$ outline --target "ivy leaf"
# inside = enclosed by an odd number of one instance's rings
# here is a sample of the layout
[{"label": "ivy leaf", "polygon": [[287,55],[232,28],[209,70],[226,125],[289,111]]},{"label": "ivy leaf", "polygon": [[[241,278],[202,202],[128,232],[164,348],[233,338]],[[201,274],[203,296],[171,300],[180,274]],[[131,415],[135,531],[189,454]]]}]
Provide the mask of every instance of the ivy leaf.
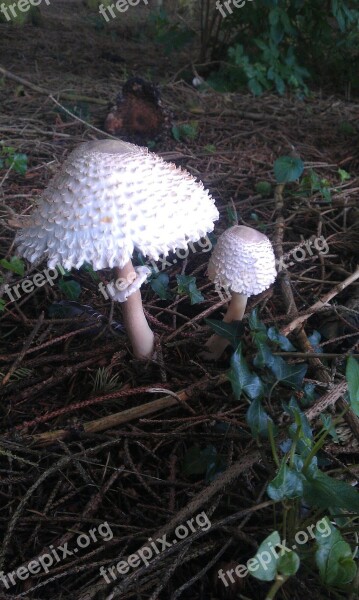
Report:
[{"label": "ivy leaf", "polygon": [[236,349],[240,341],[244,331],[244,325],[242,321],[234,321],[230,323],[224,323],[223,321],[212,319],[205,319],[206,324],[210,326],[216,334],[228,340],[233,348]]},{"label": "ivy leaf", "polygon": [[304,363],[300,363],[291,365],[287,363],[284,359],[278,356],[274,356],[266,344],[257,340],[257,346],[259,350],[258,356],[256,358],[254,364],[257,366],[267,366],[273,373],[278,381],[280,381],[293,389],[301,389],[304,377],[308,368],[308,365]]},{"label": "ivy leaf", "polygon": [[290,468],[286,463],[286,458],[284,458],[281,464],[277,474],[273,480],[269,484],[267,488],[267,493],[270,498],[275,501],[293,498],[299,498],[303,496],[303,477],[296,471]]},{"label": "ivy leaf", "polygon": [[255,398],[251,403],[247,411],[246,416],[246,421],[250,427],[253,438],[264,437],[268,438],[268,423],[269,421],[273,423],[272,418],[268,414],[263,407],[259,398]]},{"label": "ivy leaf", "polygon": [[291,425],[289,429],[289,434],[293,440],[299,426],[301,429],[301,438],[304,437],[312,442],[313,438],[313,433],[309,422],[304,412],[300,408],[295,398],[293,396],[290,400],[288,405],[286,405],[285,409],[295,422],[295,423]]},{"label": "ivy leaf", "polygon": [[160,273],[153,277],[150,281],[150,285],[153,291],[158,294],[158,295],[162,300],[166,300],[171,297],[170,293],[168,289],[169,281],[169,276],[165,273]]},{"label": "ivy leaf", "polygon": [[100,281],[100,279],[98,275],[94,270],[92,265],[89,263],[85,262],[81,267],[80,269],[88,273],[90,276],[92,280],[92,281],[96,283]]},{"label": "ivy leaf", "polygon": [[264,388],[261,379],[254,373],[250,371],[241,351],[241,346],[239,345],[236,351],[231,358],[231,368],[228,374],[228,377],[231,382],[233,391],[236,398],[239,400],[243,391],[251,400],[259,399],[264,396]]},{"label": "ivy leaf", "polygon": [[58,284],[60,289],[69,300],[77,300],[79,297],[81,293],[81,287],[79,283],[73,280],[67,280],[61,279]]},{"label": "ivy leaf", "polygon": [[297,553],[296,553],[291,550],[288,552],[286,551],[279,559],[277,565],[277,572],[286,577],[292,576],[298,571],[300,564],[300,559]]},{"label": "ivy leaf", "polygon": [[339,440],[340,441],[334,426],[333,423],[332,417],[330,415],[322,414],[320,416],[324,428],[333,439],[335,442],[339,443]]},{"label": "ivy leaf", "polygon": [[23,261],[17,257],[11,257],[10,261],[3,259],[0,260],[0,265],[6,269],[11,271],[21,276],[23,276],[25,271],[25,266]]},{"label": "ivy leaf", "polygon": [[324,584],[329,585],[342,586],[348,584],[354,579],[357,569],[356,564],[353,558],[351,549],[349,545],[342,537],[341,533],[330,523],[329,518],[325,517],[321,520],[326,522],[326,532],[321,532],[317,527],[315,536],[318,547],[315,555],[316,563],[319,569],[320,576]]},{"label": "ivy leaf", "polygon": [[[281,540],[278,531],[274,531],[261,543],[254,558],[247,562],[247,567],[252,576],[262,581],[271,581],[275,580],[277,573],[277,567],[278,557],[271,552],[272,548],[280,544]],[[271,557],[271,561],[264,563],[262,558],[265,553]],[[255,561],[258,564],[250,564]]]},{"label": "ivy leaf", "polygon": [[275,161],[274,166],[274,172],[276,180],[278,184],[282,184],[296,181],[302,174],[304,170],[304,164],[301,159],[289,156],[282,156]]},{"label": "ivy leaf", "polygon": [[9,162],[9,166],[16,172],[22,175],[25,175],[27,171],[27,155],[25,154],[19,153],[15,153],[11,159],[8,159]]},{"label": "ivy leaf", "polygon": [[359,362],[351,356],[348,359],[346,369],[346,376],[348,387],[350,403],[352,409],[358,417],[359,415]]},{"label": "ivy leaf", "polygon": [[197,304],[203,301],[205,299],[201,293],[197,288],[196,283],[196,278],[193,276],[180,275],[176,275],[177,282],[178,286],[178,294],[187,294],[190,298],[192,305]]},{"label": "ivy leaf", "polygon": [[357,491],[346,482],[334,479],[318,469],[314,475],[305,473],[304,488],[304,499],[307,504],[321,508],[337,510],[341,508],[355,513],[359,513],[359,495]]},{"label": "ivy leaf", "polygon": [[279,346],[281,350],[286,351],[296,351],[296,349],[287,337],[280,334],[277,328],[273,326],[269,328],[267,333],[268,337],[271,341],[275,343]]}]

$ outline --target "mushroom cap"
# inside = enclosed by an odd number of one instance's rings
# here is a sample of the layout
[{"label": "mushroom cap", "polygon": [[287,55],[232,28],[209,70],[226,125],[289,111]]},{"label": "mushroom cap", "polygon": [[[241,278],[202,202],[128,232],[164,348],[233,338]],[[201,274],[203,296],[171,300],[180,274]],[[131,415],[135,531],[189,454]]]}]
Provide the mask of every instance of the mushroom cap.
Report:
[{"label": "mushroom cap", "polygon": [[70,154],[59,172],[52,180],[43,194],[27,225],[17,235],[15,241],[18,247],[18,253],[33,263],[46,258],[49,268],[61,265],[68,269],[73,267],[78,268],[85,262],[90,262],[95,270],[117,266],[121,268],[129,261],[135,248],[151,259],[158,260],[159,256],[177,248],[186,248],[188,243],[196,241],[213,230],[213,223],[219,216],[213,199],[201,182],[197,182],[193,176],[142,147],[121,141],[104,140],[83,143]]},{"label": "mushroom cap", "polygon": [[208,273],[209,278],[222,287],[231,289],[232,292],[236,292],[248,296],[258,294],[270,287],[276,277],[275,258],[272,246],[269,240],[264,234],[246,226],[233,226],[225,231],[218,239],[209,262]]}]

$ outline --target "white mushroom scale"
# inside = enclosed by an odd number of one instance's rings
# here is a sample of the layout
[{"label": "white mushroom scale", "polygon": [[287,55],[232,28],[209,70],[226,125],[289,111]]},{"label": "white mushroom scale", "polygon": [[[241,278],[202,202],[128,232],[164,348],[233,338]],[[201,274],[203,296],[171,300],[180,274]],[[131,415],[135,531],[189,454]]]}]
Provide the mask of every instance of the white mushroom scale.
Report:
[{"label": "white mushroom scale", "polygon": [[[223,319],[225,323],[242,320],[244,315],[248,297],[258,294],[268,289],[275,280],[277,274],[275,266],[275,257],[270,240],[262,233],[249,227],[236,225],[226,230],[218,239],[209,262],[208,273],[209,278],[214,282],[217,288],[229,289],[232,296],[226,313]],[[208,360],[215,360],[219,358],[229,343],[226,339],[214,333],[206,344],[207,351],[202,353],[202,357]]]},{"label": "white mushroom scale", "polygon": [[178,248],[187,248],[187,243],[197,241],[213,229],[213,223],[219,216],[213,199],[203,185],[187,172],[164,160],[147,149],[121,141],[104,140],[83,143],[71,153],[42,196],[25,227],[17,234],[15,242],[18,247],[18,253],[34,264],[46,258],[49,268],[60,264],[67,269],[78,268],[86,261],[96,270],[115,267],[117,277],[128,282],[114,298],[123,303],[123,317],[136,357],[150,357],[153,351],[154,337],[145,317],[139,288],[151,270],[142,267],[134,269],[131,259],[135,248],[154,261]]}]

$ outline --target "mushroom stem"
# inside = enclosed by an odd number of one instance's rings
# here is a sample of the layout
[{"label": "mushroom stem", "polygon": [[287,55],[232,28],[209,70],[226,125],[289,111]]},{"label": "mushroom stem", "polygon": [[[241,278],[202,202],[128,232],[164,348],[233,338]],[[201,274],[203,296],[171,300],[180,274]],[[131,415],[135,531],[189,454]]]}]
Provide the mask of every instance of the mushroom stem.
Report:
[{"label": "mushroom stem", "polygon": [[[245,312],[247,301],[247,296],[243,294],[232,292],[232,297],[223,320],[224,323],[229,323],[242,320]],[[229,344],[228,340],[217,334],[213,334],[208,340],[205,345],[206,351],[201,353],[202,358],[209,360],[218,360],[226,348]]]},{"label": "mushroom stem", "polygon": [[[124,324],[132,346],[134,354],[136,358],[151,358],[154,348],[154,335],[147,322],[143,309],[141,294],[139,289],[128,297],[126,301],[122,303],[122,313]],[[126,280],[133,280],[136,276],[131,260],[122,268],[115,267],[115,277]]]}]

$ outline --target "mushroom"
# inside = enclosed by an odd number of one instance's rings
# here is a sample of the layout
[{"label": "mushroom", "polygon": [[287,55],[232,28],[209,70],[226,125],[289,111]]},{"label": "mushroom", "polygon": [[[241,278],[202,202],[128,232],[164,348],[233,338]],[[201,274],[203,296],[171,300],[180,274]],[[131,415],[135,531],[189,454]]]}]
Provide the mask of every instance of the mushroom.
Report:
[{"label": "mushroom", "polygon": [[[269,288],[276,278],[275,258],[272,246],[268,238],[263,234],[249,227],[236,225],[226,230],[218,239],[209,262],[208,273],[209,278],[215,283],[217,289],[223,288],[231,291],[232,296],[226,313],[223,319],[225,323],[242,320],[244,315],[248,297],[260,293]],[[207,360],[216,360],[220,357],[227,346],[230,342],[217,334],[213,334],[204,346],[208,349],[200,355]]]},{"label": "mushroom", "polygon": [[94,270],[116,267],[115,275],[119,284],[113,298],[122,303],[123,318],[136,357],[151,357],[154,345],[154,337],[145,317],[139,288],[150,272],[147,267],[133,267],[131,258],[135,248],[150,259],[157,260],[177,248],[186,249],[188,243],[197,241],[213,229],[213,223],[219,216],[214,201],[202,184],[186,171],[150,152],[145,148],[121,141],[103,140],[83,143],[70,154],[59,172],[49,184],[29,221],[17,235],[15,241],[18,247],[18,253],[34,264],[45,258],[50,269],[60,264],[67,269],[78,268],[85,262],[90,263]]}]

